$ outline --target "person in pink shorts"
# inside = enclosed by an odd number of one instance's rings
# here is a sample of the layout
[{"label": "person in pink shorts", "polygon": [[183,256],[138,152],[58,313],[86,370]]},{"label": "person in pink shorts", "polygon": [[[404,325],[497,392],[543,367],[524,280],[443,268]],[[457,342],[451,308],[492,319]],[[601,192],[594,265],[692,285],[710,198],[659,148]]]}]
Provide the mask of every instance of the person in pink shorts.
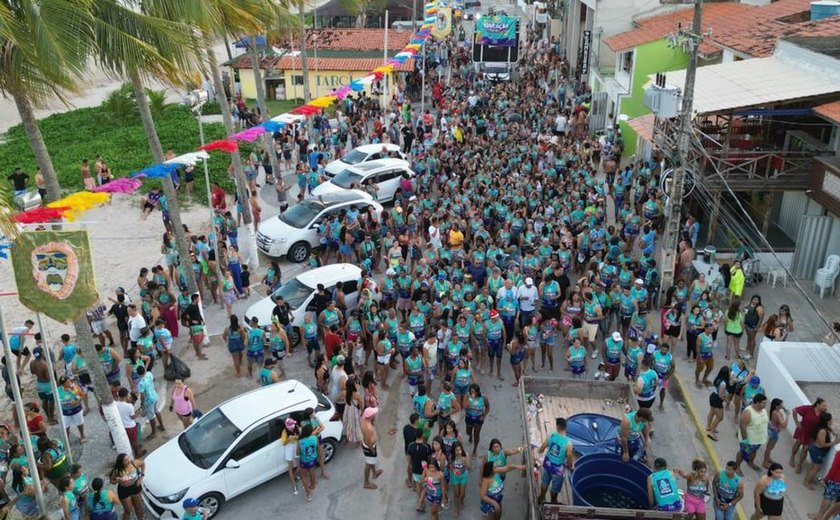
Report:
[{"label": "person in pink shorts", "polygon": [[708,469],[706,463],[700,459],[696,459],[692,461],[692,471],[675,470],[681,477],[686,479],[687,484],[684,499],[684,511],[688,520],[697,520],[706,519],[706,509],[705,496],[709,492]]}]

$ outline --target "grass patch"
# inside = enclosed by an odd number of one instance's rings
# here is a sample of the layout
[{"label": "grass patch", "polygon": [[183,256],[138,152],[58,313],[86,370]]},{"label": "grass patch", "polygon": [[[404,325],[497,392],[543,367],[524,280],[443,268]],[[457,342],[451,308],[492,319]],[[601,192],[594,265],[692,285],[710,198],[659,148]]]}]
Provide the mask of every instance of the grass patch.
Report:
[{"label": "grass patch", "polygon": [[[80,171],[81,160],[88,158],[92,165],[97,153],[109,164],[115,177],[123,177],[155,163],[139,115],[118,122],[100,107],[83,108],[60,114],[52,115],[38,122],[63,191],[67,194],[84,189]],[[164,150],[172,149],[177,155],[193,151],[200,145],[197,120],[185,107],[167,105],[156,120],[156,129]],[[17,166],[30,174],[30,183],[34,186],[35,159],[21,124],[7,131],[5,142],[0,143],[0,171],[7,175]],[[234,188],[228,177],[227,170],[230,160],[226,153],[213,152],[208,163],[211,181],[217,181],[229,191]],[[204,123],[204,129],[206,142],[226,137],[224,126],[218,123]],[[194,188],[201,200],[206,200],[203,178],[203,168],[199,165]],[[160,182],[149,178],[144,183],[144,191]]]},{"label": "grass patch", "polygon": [[[292,100],[267,100],[266,105],[270,116],[275,117],[283,114],[303,104],[302,99],[296,99]],[[254,109],[257,105],[256,99],[247,99],[246,102],[249,108]]]}]

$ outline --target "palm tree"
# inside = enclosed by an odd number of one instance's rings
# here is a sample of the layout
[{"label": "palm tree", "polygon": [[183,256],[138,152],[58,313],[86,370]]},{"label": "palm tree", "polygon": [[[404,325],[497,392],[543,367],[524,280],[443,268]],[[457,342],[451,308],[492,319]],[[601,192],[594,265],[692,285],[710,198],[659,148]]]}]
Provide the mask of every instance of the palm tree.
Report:
[{"label": "palm tree", "polygon": [[[255,80],[257,104],[262,117],[267,120],[270,116],[267,106],[264,85],[260,67],[260,57],[257,44],[257,35],[249,37],[250,59]],[[282,176],[276,154],[273,136],[271,132],[264,133],[264,146],[268,154],[272,170],[276,176]]]},{"label": "palm tree", "polygon": [[[190,51],[189,24],[164,19],[140,11],[141,4],[140,0],[93,0],[93,11],[96,58],[102,68],[118,76],[129,79],[133,88],[140,115],[154,160],[159,163],[165,160],[163,148],[157,134],[144,82],[150,77],[172,82],[177,77],[179,68],[188,70],[196,65],[195,54]],[[162,182],[178,250],[183,265],[188,265],[189,247],[182,223],[176,188],[170,177],[164,177]],[[186,267],[183,271],[190,293],[197,293],[199,289],[192,269]],[[141,3],[144,11],[155,2],[170,2],[179,0],[148,0]]]},{"label": "palm tree", "polygon": [[3,2],[0,8],[0,90],[14,100],[17,109],[37,163],[44,177],[48,200],[56,200],[62,195],[56,172],[34,114],[34,109],[49,99],[57,97],[66,103],[65,95],[78,90],[77,81],[85,71],[92,28],[88,0],[21,0],[13,2]]}]

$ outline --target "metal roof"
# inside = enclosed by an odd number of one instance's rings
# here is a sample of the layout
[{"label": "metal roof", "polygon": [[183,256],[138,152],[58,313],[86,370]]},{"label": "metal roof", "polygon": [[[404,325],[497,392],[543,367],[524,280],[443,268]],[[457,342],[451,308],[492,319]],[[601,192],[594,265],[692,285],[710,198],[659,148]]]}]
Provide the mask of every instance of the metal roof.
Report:
[{"label": "metal roof", "polygon": [[[833,81],[830,77],[819,75],[801,66],[781,59],[776,55],[766,58],[758,58],[706,66],[698,68],[693,108],[695,113],[703,114],[720,112],[749,107],[763,106],[779,102],[788,102],[806,98],[840,92],[840,83]],[[682,88],[685,82],[685,70],[666,72],[666,83]]]}]

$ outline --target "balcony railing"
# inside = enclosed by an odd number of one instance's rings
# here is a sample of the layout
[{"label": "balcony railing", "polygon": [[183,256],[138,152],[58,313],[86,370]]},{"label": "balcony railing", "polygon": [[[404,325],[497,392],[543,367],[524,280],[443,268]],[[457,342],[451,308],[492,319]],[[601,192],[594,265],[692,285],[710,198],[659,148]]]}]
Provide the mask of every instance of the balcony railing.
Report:
[{"label": "balcony railing", "polygon": [[[710,136],[695,128],[694,136],[689,154],[689,163],[705,186],[712,191],[724,191],[727,183],[733,191],[804,191],[809,189],[808,183],[812,170],[815,157],[835,155],[833,152],[780,150],[774,149],[763,149],[727,148]],[[657,119],[653,142],[661,149],[675,151],[677,147],[678,134],[675,121]]]}]

